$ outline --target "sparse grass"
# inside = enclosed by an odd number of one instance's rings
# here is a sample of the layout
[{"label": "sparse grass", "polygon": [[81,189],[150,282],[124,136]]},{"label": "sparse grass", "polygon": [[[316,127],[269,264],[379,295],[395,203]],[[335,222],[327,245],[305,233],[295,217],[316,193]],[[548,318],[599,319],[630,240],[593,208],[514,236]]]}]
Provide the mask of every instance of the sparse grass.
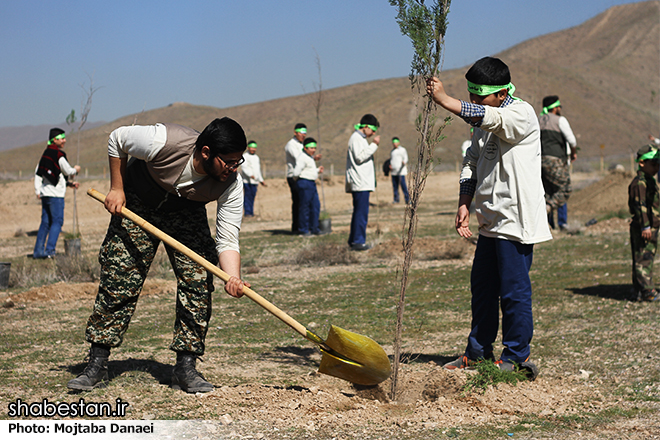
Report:
[{"label": "sparse grass", "polygon": [[[657,304],[629,302],[630,278],[629,248],[627,231],[599,235],[557,236],[555,240],[535,246],[533,270],[535,334],[532,343],[532,357],[551,394],[565,388],[586,387],[593,391],[577,413],[558,415],[525,415],[488,424],[464,422],[420,431],[399,429],[391,438],[411,439],[446,438],[491,439],[514,433],[517,438],[573,437],[588,430],[608,431],[641,419],[656,418],[660,392],[660,359],[657,354],[659,317]],[[322,337],[332,324],[369,336],[386,347],[392,342],[398,272],[396,263],[375,252],[351,254],[357,261],[331,263],[346,237],[339,233],[306,240],[298,237],[261,231],[242,235],[243,260],[255,262],[262,270],[247,277],[255,290]],[[51,399],[72,400],[62,385],[80,370],[88,346],[84,341],[84,326],[92,307],[92,298],[83,301],[33,302],[0,309],[0,401]],[[216,282],[213,316],[207,338],[207,356],[200,369],[216,383],[231,387],[261,384],[265,387],[306,387],[307,375],[317,369],[320,357],[316,348],[248,299],[235,300],[224,294],[220,282]],[[149,413],[158,419],[218,418],[229,412],[238,420],[242,409],[259,406],[246,398],[244,407],[228,408],[171,391],[166,387],[174,357],[169,348],[174,318],[174,295],[143,295],[122,346],[112,352],[111,367],[114,376],[108,389],[89,392],[89,400],[104,401],[119,396],[132,403],[130,417],[138,419]],[[469,261],[432,259],[412,268],[403,332],[407,351],[411,352],[409,367],[452,358],[462,351],[470,325]],[[12,273],[16,267],[22,281],[9,289],[18,294],[30,286],[73,278],[75,273],[87,280],[94,280],[95,254],[89,254],[79,262],[12,260]],[[429,210],[420,229],[420,241],[440,240],[450,229],[451,216],[438,216]],[[149,276],[173,279],[166,254],[160,250]],[[485,375],[470,385],[479,399],[481,390],[501,379]],[[294,260],[304,242],[310,253],[299,265]],[[621,404],[600,410],[589,404],[619,400]],[[309,438],[330,439],[338,432],[317,432]],[[286,434],[293,438],[307,438],[305,432],[293,429]],[[348,436],[361,434],[359,428],[341,427]],[[247,369],[258,370],[258,377],[242,373]],[[340,412],[350,414],[350,407]]]},{"label": "sparse grass", "polygon": [[477,364],[476,369],[477,373],[470,376],[463,387],[464,395],[471,393],[479,393],[483,394],[489,387],[496,386],[501,383],[507,383],[515,386],[519,381],[526,380],[526,376],[521,371],[506,371],[500,370],[498,366],[491,360],[483,360]]}]

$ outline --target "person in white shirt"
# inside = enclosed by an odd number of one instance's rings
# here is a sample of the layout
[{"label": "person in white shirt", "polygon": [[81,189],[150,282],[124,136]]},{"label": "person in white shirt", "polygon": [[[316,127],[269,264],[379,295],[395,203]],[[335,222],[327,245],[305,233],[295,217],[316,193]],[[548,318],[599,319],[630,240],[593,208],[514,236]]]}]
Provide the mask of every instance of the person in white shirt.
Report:
[{"label": "person in white shirt", "polygon": [[299,233],[299,197],[297,184],[293,176],[293,171],[296,165],[296,161],[299,155],[302,154],[303,146],[303,142],[307,134],[307,126],[303,123],[297,123],[294,128],[294,136],[289,140],[285,146],[286,174],[287,183],[290,189],[292,202],[292,225],[291,230],[293,234]]},{"label": "person in white shirt", "polygon": [[393,189],[393,203],[400,203],[399,188],[400,186],[404,197],[405,203],[409,205],[410,198],[406,182],[408,155],[406,149],[401,145],[398,137],[394,137],[392,140],[393,148],[390,154],[390,166],[389,164]]},{"label": "person in white shirt", "polygon": [[[236,121],[226,117],[212,121],[201,133],[192,129],[173,124],[158,124],[151,126],[125,126],[114,130],[109,137],[110,190],[103,203],[112,217],[99,257],[101,268],[99,288],[92,314],[88,320],[85,335],[91,345],[88,364],[82,373],[66,385],[72,390],[87,391],[104,385],[108,380],[108,360],[111,349],[121,345],[160,241],[120,214],[124,206],[145,220],[220,268],[230,276],[224,290],[233,297],[241,297],[247,282],[240,280],[240,256],[238,236],[243,215],[243,187],[241,177],[236,172],[242,161],[247,142],[243,129]],[[205,353],[205,340],[211,315],[213,275],[189,258],[165,245],[177,281],[176,308],[173,338],[170,349],[176,353],[176,363],[172,371],[171,387],[191,393],[213,391],[213,386],[196,369],[196,359]],[[205,204],[216,201],[216,238],[211,237]]]},{"label": "person in white shirt", "polygon": [[314,138],[308,137],[303,141],[303,153],[299,155],[293,173],[293,177],[296,181],[298,187],[299,199],[299,235],[307,236],[320,234],[319,221],[320,209],[320,205],[316,183],[319,174],[324,170],[323,166],[317,167],[314,158],[318,144]]},{"label": "person in white shirt", "polygon": [[[479,235],[471,273],[472,313],[471,330],[465,352],[457,359],[444,365],[446,369],[468,368],[483,360],[493,360],[500,369],[508,371],[520,369],[532,380],[538,375],[538,369],[529,359],[533,330],[532,301],[532,285],[529,274],[532,265],[534,244],[553,239],[547,221],[541,173],[541,150],[539,121],[531,104],[512,96],[515,90],[508,66],[498,58],[486,57],[477,61],[465,74],[470,102],[457,99],[447,94],[441,81],[437,77],[427,80],[427,92],[435,102],[475,127],[472,144],[466,153],[460,178],[459,204],[455,224],[458,234],[466,239],[472,236],[469,226],[471,200],[475,199]],[[498,333],[500,307],[502,311],[502,344],[504,348],[497,361],[494,354],[494,343]]]},{"label": "person in white shirt", "polygon": [[[366,232],[368,221],[370,192],[375,191],[376,179],[373,154],[377,151],[381,136],[374,136],[379,126],[377,118],[371,114],[366,114],[361,118],[360,123],[354,126],[355,130],[349,139],[347,154],[345,189],[347,193],[351,193],[353,201],[353,210],[348,241],[351,250],[362,251],[370,249],[371,245],[366,242]],[[374,135],[373,142],[367,140]]]},{"label": "person in white shirt", "polygon": [[56,254],[56,246],[64,221],[64,199],[67,185],[78,189],[79,183],[75,181],[69,182],[68,177],[77,175],[81,169],[80,165],[71,166],[63,150],[66,142],[65,131],[59,128],[52,128],[49,133],[49,139],[48,144],[35,170],[34,184],[36,196],[40,199],[42,206],[41,221],[33,253],[34,259],[51,258]]},{"label": "person in white shirt", "polygon": [[266,186],[261,171],[260,160],[256,153],[257,149],[257,143],[252,140],[248,141],[247,150],[243,156],[244,161],[240,170],[243,179],[244,197],[244,215],[247,217],[254,217],[254,203],[256,196],[259,183],[260,184],[265,187]]}]

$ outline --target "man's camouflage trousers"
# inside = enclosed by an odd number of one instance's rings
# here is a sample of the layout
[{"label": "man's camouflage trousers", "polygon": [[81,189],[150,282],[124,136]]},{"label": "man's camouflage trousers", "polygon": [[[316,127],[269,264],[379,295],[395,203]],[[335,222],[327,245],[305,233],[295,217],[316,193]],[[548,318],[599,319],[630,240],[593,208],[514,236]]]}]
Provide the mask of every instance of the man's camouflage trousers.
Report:
[{"label": "man's camouflage trousers", "polygon": [[[113,216],[99,254],[99,262],[101,267],[100,284],[93,311],[88,321],[86,332],[86,341],[117,348],[121,343],[137,304],[138,298],[161,240],[148,234],[130,220],[117,216]],[[179,352],[186,351],[202,355],[205,349],[204,343],[212,310],[211,297],[213,290],[213,276],[202,267],[179,252],[165,246],[171,264],[177,280],[176,309],[173,340],[169,349]],[[127,208],[208,260],[214,264],[219,261],[211,235],[204,207],[174,212],[160,212],[143,206],[137,197],[126,192]]]},{"label": "man's camouflage trousers", "polygon": [[565,203],[566,203],[572,191],[569,166],[566,159],[550,156],[542,156],[542,181],[545,192],[546,204],[550,205],[554,212]]},{"label": "man's camouflage trousers", "polygon": [[633,286],[636,292],[643,292],[648,291],[654,288],[652,275],[653,267],[653,263],[657,248],[657,243],[658,229],[654,230],[652,239],[647,241],[642,238],[641,229],[638,224],[631,223],[630,228],[630,238],[632,254],[632,278]]}]

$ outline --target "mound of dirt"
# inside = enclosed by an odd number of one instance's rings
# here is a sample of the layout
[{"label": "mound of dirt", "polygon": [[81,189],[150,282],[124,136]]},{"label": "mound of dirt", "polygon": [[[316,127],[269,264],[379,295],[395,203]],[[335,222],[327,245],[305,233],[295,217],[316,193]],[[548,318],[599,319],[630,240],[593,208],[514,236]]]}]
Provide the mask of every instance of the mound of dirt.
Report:
[{"label": "mound of dirt", "polygon": [[[2,301],[6,307],[10,307],[30,302],[58,302],[71,299],[88,298],[92,302],[98,291],[98,282],[73,283],[59,282],[53,284],[37,287],[21,293],[3,296]],[[176,287],[176,281],[167,281],[160,279],[147,279],[143,288],[141,295],[166,294],[174,294]]]},{"label": "mound of dirt", "polygon": [[630,173],[622,172],[611,172],[601,179],[594,182],[579,191],[574,191],[571,195],[568,202],[569,213],[569,217],[576,216],[583,218],[594,218],[600,215],[621,210],[627,210],[628,196],[627,188],[633,178]]}]

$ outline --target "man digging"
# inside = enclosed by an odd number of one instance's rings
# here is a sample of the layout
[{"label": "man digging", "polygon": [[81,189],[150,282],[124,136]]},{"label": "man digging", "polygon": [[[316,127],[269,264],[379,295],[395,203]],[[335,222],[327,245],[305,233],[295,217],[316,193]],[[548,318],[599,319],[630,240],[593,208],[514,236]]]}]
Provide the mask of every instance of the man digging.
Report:
[{"label": "man digging", "polygon": [[[137,301],[160,241],[142,230],[138,225],[118,215],[124,206],[153,225],[221,268],[231,276],[224,289],[232,297],[242,297],[243,285],[250,286],[240,279],[239,231],[243,213],[242,178],[235,172],[242,162],[247,143],[243,128],[236,122],[226,117],[212,121],[201,133],[189,128],[171,124],[120,127],[110,134],[108,146],[111,186],[104,203],[107,210],[113,215],[99,255],[101,270],[99,287],[92,314],[87,323],[86,340],[91,343],[89,362],[81,374],[68,382],[68,389],[88,391],[104,385],[108,379],[107,364],[111,348],[120,346],[136,306]],[[177,281],[176,315],[173,340],[169,348],[178,354],[172,375],[172,387],[191,393],[212,391],[213,387],[196,369],[196,359],[204,354],[206,336],[211,315],[211,294],[214,289],[212,275],[183,254],[165,246]],[[209,230],[205,204],[217,200],[216,237],[214,242]]]}]

